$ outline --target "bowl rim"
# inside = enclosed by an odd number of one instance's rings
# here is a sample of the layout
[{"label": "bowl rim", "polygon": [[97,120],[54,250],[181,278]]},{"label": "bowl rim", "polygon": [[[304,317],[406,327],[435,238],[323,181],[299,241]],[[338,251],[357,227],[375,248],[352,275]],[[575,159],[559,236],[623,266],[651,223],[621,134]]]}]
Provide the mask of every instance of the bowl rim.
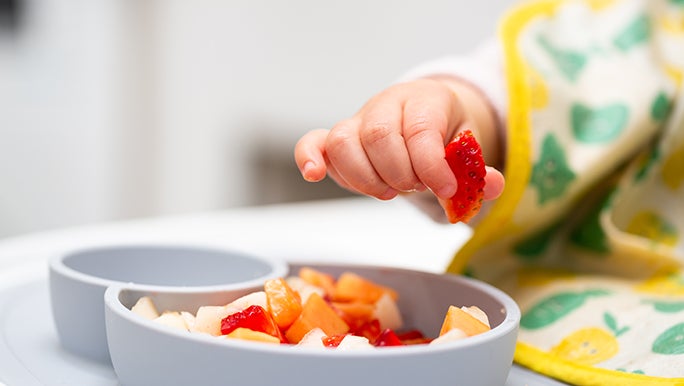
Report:
[{"label": "bowl rim", "polygon": [[[289,274],[289,265],[283,260],[250,253],[228,246],[215,245],[187,242],[119,242],[84,246],[71,248],[49,258],[48,263],[50,276],[57,275],[69,280],[100,287],[104,289],[113,286],[138,290],[155,291],[167,291],[171,290],[181,293],[197,293],[238,289],[257,285],[267,279]],[[85,273],[68,266],[64,261],[73,255],[104,250],[129,249],[131,248],[190,249],[236,254],[249,259],[257,260],[272,268],[268,273],[255,278],[222,284],[184,286],[180,285],[163,285],[115,280]]]},{"label": "bowl rim", "polygon": [[[299,347],[295,345],[271,344],[234,339],[227,339],[200,333],[190,333],[165,326],[154,322],[136,314],[122,304],[119,298],[121,293],[128,290],[137,290],[123,286],[109,286],[105,292],[104,298],[105,308],[120,318],[152,332],[176,339],[188,340],[195,343],[237,348],[254,352],[303,356],[359,357],[368,358],[376,357],[412,355],[430,353],[430,354],[475,346],[488,341],[495,340],[510,333],[517,333],[521,316],[521,312],[517,303],[507,294],[501,290],[485,282],[464,276],[445,273],[437,273],[390,266],[340,263],[309,263],[317,266],[371,269],[379,269],[395,271],[406,271],[423,275],[446,275],[452,280],[459,281],[474,287],[499,301],[506,312],[504,320],[498,325],[483,333],[460,340],[450,341],[434,345],[425,344],[396,347],[385,347],[379,349],[339,350],[322,350],[316,347]],[[110,321],[107,317],[105,326],[109,328]],[[308,264],[292,263],[290,264],[303,266]],[[175,291],[164,291],[167,295]]]}]

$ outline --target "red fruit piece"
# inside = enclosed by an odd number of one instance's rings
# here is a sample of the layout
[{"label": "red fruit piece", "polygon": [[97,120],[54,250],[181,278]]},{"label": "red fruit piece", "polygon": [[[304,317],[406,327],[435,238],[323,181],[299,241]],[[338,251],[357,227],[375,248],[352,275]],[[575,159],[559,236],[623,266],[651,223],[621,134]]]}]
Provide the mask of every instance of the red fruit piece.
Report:
[{"label": "red fruit piece", "polygon": [[458,190],[449,200],[441,201],[448,219],[452,223],[462,222],[466,223],[480,211],[483,201],[486,170],[481,148],[471,131],[466,130],[459,133],[456,139],[449,143],[445,149],[445,157],[457,180]]},{"label": "red fruit piece", "polygon": [[377,338],[373,344],[378,347],[401,346],[405,344],[399,339],[394,331],[390,329],[384,329]]},{"label": "red fruit piece", "polygon": [[326,336],[322,338],[322,341],[325,347],[327,347],[334,348],[339,346],[339,345],[342,341],[347,335],[348,334],[335,334],[337,335],[330,336]]},{"label": "red fruit piece", "polygon": [[380,324],[378,319],[373,319],[369,321],[354,327],[350,332],[355,335],[367,338],[371,344],[374,344],[376,340],[382,332],[380,328]]},{"label": "red fruit piece", "polygon": [[282,342],[286,342],[272,316],[262,307],[258,305],[252,305],[244,310],[227,316],[221,320],[221,334],[226,335],[241,327],[271,335],[277,338]]}]

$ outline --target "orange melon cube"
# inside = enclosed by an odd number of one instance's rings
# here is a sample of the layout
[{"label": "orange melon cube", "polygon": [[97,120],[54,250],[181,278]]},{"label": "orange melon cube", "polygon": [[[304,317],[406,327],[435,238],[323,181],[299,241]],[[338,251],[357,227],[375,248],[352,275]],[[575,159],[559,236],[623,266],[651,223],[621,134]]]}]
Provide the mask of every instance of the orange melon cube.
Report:
[{"label": "orange melon cube", "polygon": [[335,280],[333,276],[326,273],[321,272],[309,267],[302,267],[299,272],[299,277],[306,282],[310,284],[318,287],[324,290],[327,296],[331,297],[333,295],[335,288]]},{"label": "orange melon cube", "polygon": [[356,301],[354,302],[331,302],[332,306],[349,326],[359,326],[373,319],[374,317],[375,305]]},{"label": "orange melon cube", "polygon": [[390,288],[376,283],[352,272],[344,272],[337,280],[334,293],[333,300],[340,302],[350,302],[357,301],[365,303],[373,304],[386,293],[390,295],[395,301],[398,297],[397,292]]},{"label": "orange melon cube", "polygon": [[279,344],[281,343],[280,339],[264,332],[256,331],[243,327],[239,327],[228,334],[223,336],[229,338],[247,340],[254,341]]},{"label": "orange melon cube", "polygon": [[311,330],[315,328],[319,328],[328,336],[343,334],[349,332],[349,326],[345,322],[329,304],[317,293],[312,293],[303,306],[302,311],[299,316],[285,332],[285,336],[288,341],[293,344],[297,343]]},{"label": "orange melon cube", "polygon": [[473,336],[490,330],[490,327],[485,324],[484,323],[460,308],[455,306],[450,306],[445,316],[439,335],[441,336],[453,329],[458,329],[464,332],[468,336]]},{"label": "orange melon cube", "polygon": [[279,328],[284,329],[290,326],[298,317],[302,310],[301,300],[298,293],[291,288],[283,278],[278,278],[265,281],[264,290],[266,294],[268,309]]}]

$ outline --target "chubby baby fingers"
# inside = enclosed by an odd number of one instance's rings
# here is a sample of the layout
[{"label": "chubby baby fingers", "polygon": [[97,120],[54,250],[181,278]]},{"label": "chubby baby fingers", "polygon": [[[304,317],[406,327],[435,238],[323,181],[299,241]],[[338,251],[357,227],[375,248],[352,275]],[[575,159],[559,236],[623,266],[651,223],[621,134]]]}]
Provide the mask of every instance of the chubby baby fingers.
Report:
[{"label": "chubby baby fingers", "polygon": [[309,132],[300,138],[295,147],[294,153],[295,161],[303,177],[306,181],[315,182],[319,181],[325,178],[326,174],[325,149],[326,139],[329,131],[324,129],[317,129]]},{"label": "chubby baby fingers", "polygon": [[332,129],[327,137],[325,148],[327,158],[339,177],[344,180],[348,188],[351,188],[359,193],[375,197],[382,200],[391,199],[397,195],[398,191],[390,186],[379,176],[361,144],[357,120],[347,120],[339,123]]}]

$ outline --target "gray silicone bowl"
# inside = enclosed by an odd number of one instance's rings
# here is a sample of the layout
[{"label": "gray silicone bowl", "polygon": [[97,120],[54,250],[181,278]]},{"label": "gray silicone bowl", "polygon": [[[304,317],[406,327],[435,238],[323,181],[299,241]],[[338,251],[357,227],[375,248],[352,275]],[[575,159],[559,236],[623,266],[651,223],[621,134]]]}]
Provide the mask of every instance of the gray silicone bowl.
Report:
[{"label": "gray silicone bowl", "polygon": [[[420,345],[401,347],[387,347],[370,350],[331,350],[220,339],[208,335],[168,329],[131,312],[129,308],[142,296],[151,295],[161,309],[195,312],[199,305],[225,305],[225,298],[219,302],[200,296],[179,296],[171,292],[155,294],[144,291],[112,287],[105,294],[106,327],[113,366],[122,386],[173,385],[200,385],[207,386],[231,384],[245,386],[268,385],[328,386],[371,385],[433,385],[493,386],[505,384],[512,362],[521,312],[515,302],[504,293],[484,283],[459,276],[434,274],[403,269],[362,266],[305,264],[336,276],[344,270],[352,270],[370,279],[392,287],[399,292],[399,304],[406,326],[417,328],[432,336],[437,336],[448,305],[477,305],[488,314],[493,330],[463,340],[435,345]],[[299,266],[292,265],[290,271],[295,273]]]},{"label": "gray silicone bowl", "polygon": [[105,362],[109,361],[104,315],[104,293],[109,286],[123,286],[151,292],[163,292],[172,288],[175,293],[190,293],[209,298],[220,291],[235,290],[249,291],[262,285],[266,279],[287,275],[287,263],[250,255],[225,248],[176,244],[151,245],[104,245],[72,250],[54,257],[49,262],[49,282],[52,313],[61,345],[70,352],[95,360]]}]

